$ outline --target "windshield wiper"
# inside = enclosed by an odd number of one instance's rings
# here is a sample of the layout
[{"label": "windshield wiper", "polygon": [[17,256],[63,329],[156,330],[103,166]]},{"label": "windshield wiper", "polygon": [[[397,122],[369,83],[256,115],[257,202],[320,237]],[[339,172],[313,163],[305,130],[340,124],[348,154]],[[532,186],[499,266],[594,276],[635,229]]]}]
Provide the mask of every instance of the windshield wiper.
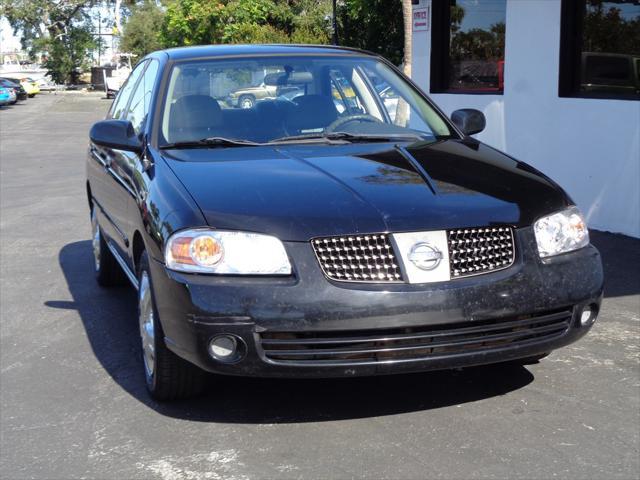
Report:
[{"label": "windshield wiper", "polygon": [[310,143],[314,141],[326,141],[327,143],[340,142],[347,142],[351,143],[356,142],[383,142],[415,140],[425,140],[422,136],[415,134],[408,133],[396,134],[356,134],[345,132],[334,132],[330,133],[312,134],[297,135],[278,138],[270,141],[269,144],[280,143]]},{"label": "windshield wiper", "polygon": [[200,148],[223,147],[234,147],[257,146],[262,144],[245,140],[227,138],[225,137],[208,137],[198,140],[174,142],[166,144],[159,147],[161,149],[186,148]]}]

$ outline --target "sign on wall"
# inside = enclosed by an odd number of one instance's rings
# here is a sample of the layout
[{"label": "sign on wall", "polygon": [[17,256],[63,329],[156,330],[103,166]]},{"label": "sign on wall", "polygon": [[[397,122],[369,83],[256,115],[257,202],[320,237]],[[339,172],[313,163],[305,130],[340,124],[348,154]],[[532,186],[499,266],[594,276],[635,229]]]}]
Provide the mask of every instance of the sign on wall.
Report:
[{"label": "sign on wall", "polygon": [[413,32],[422,31],[429,31],[429,7],[425,8],[417,8],[413,10]]}]

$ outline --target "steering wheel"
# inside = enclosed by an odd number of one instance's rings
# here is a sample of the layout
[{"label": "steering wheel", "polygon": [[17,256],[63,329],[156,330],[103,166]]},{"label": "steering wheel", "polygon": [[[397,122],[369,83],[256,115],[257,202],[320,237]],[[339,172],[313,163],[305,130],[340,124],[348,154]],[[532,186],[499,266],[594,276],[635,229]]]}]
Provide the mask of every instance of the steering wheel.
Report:
[{"label": "steering wheel", "polygon": [[367,114],[356,114],[354,115],[350,115],[338,118],[326,127],[325,130],[326,133],[330,133],[336,131],[337,128],[351,122],[361,122],[378,123],[382,123],[382,121],[375,117],[371,115]]}]

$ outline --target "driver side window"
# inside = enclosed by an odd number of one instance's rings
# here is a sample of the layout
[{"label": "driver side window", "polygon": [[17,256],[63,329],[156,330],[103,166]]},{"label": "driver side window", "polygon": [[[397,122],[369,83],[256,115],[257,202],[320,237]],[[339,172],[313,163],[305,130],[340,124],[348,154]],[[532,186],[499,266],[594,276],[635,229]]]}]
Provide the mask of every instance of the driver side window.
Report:
[{"label": "driver side window", "polygon": [[109,113],[109,118],[116,119],[120,119],[124,118],[124,110],[126,106],[139,77],[144,70],[147,62],[142,62],[136,66],[122,87],[121,87],[117,96],[113,103]]},{"label": "driver side window", "polygon": [[147,68],[134,93],[127,109],[126,118],[131,122],[135,132],[138,136],[141,133],[148,113],[151,94],[153,89],[158,68],[158,62],[152,59]]}]

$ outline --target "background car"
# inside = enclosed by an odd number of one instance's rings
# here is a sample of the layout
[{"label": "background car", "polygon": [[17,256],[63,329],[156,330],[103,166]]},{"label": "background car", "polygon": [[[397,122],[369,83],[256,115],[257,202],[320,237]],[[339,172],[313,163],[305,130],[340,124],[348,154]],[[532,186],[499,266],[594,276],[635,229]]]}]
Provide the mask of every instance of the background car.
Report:
[{"label": "background car", "polygon": [[7,78],[0,78],[0,86],[14,90],[16,94],[17,100],[27,100],[28,96],[24,88],[20,84],[13,81]]},{"label": "background car", "polygon": [[17,103],[17,95],[15,89],[11,88],[7,88],[7,90],[9,94],[9,104],[12,105],[16,103]]},{"label": "background car", "polygon": [[260,85],[237,89],[231,92],[227,98],[227,102],[230,106],[245,109],[253,108],[257,101],[275,98],[277,94],[277,86],[273,85],[268,85],[263,82]]},{"label": "background car", "polygon": [[9,89],[8,89],[4,87],[0,87],[0,106],[3,106],[9,104],[10,100],[10,96]]},{"label": "background car", "polygon": [[22,77],[17,79],[13,78],[8,79],[17,82],[23,87],[27,94],[29,98],[33,98],[36,94],[40,93],[40,89],[38,83],[34,80],[28,77]]},{"label": "background car", "polygon": [[634,94],[640,93],[640,56],[594,52],[582,52],[581,67],[581,89],[588,92],[612,92]]}]

